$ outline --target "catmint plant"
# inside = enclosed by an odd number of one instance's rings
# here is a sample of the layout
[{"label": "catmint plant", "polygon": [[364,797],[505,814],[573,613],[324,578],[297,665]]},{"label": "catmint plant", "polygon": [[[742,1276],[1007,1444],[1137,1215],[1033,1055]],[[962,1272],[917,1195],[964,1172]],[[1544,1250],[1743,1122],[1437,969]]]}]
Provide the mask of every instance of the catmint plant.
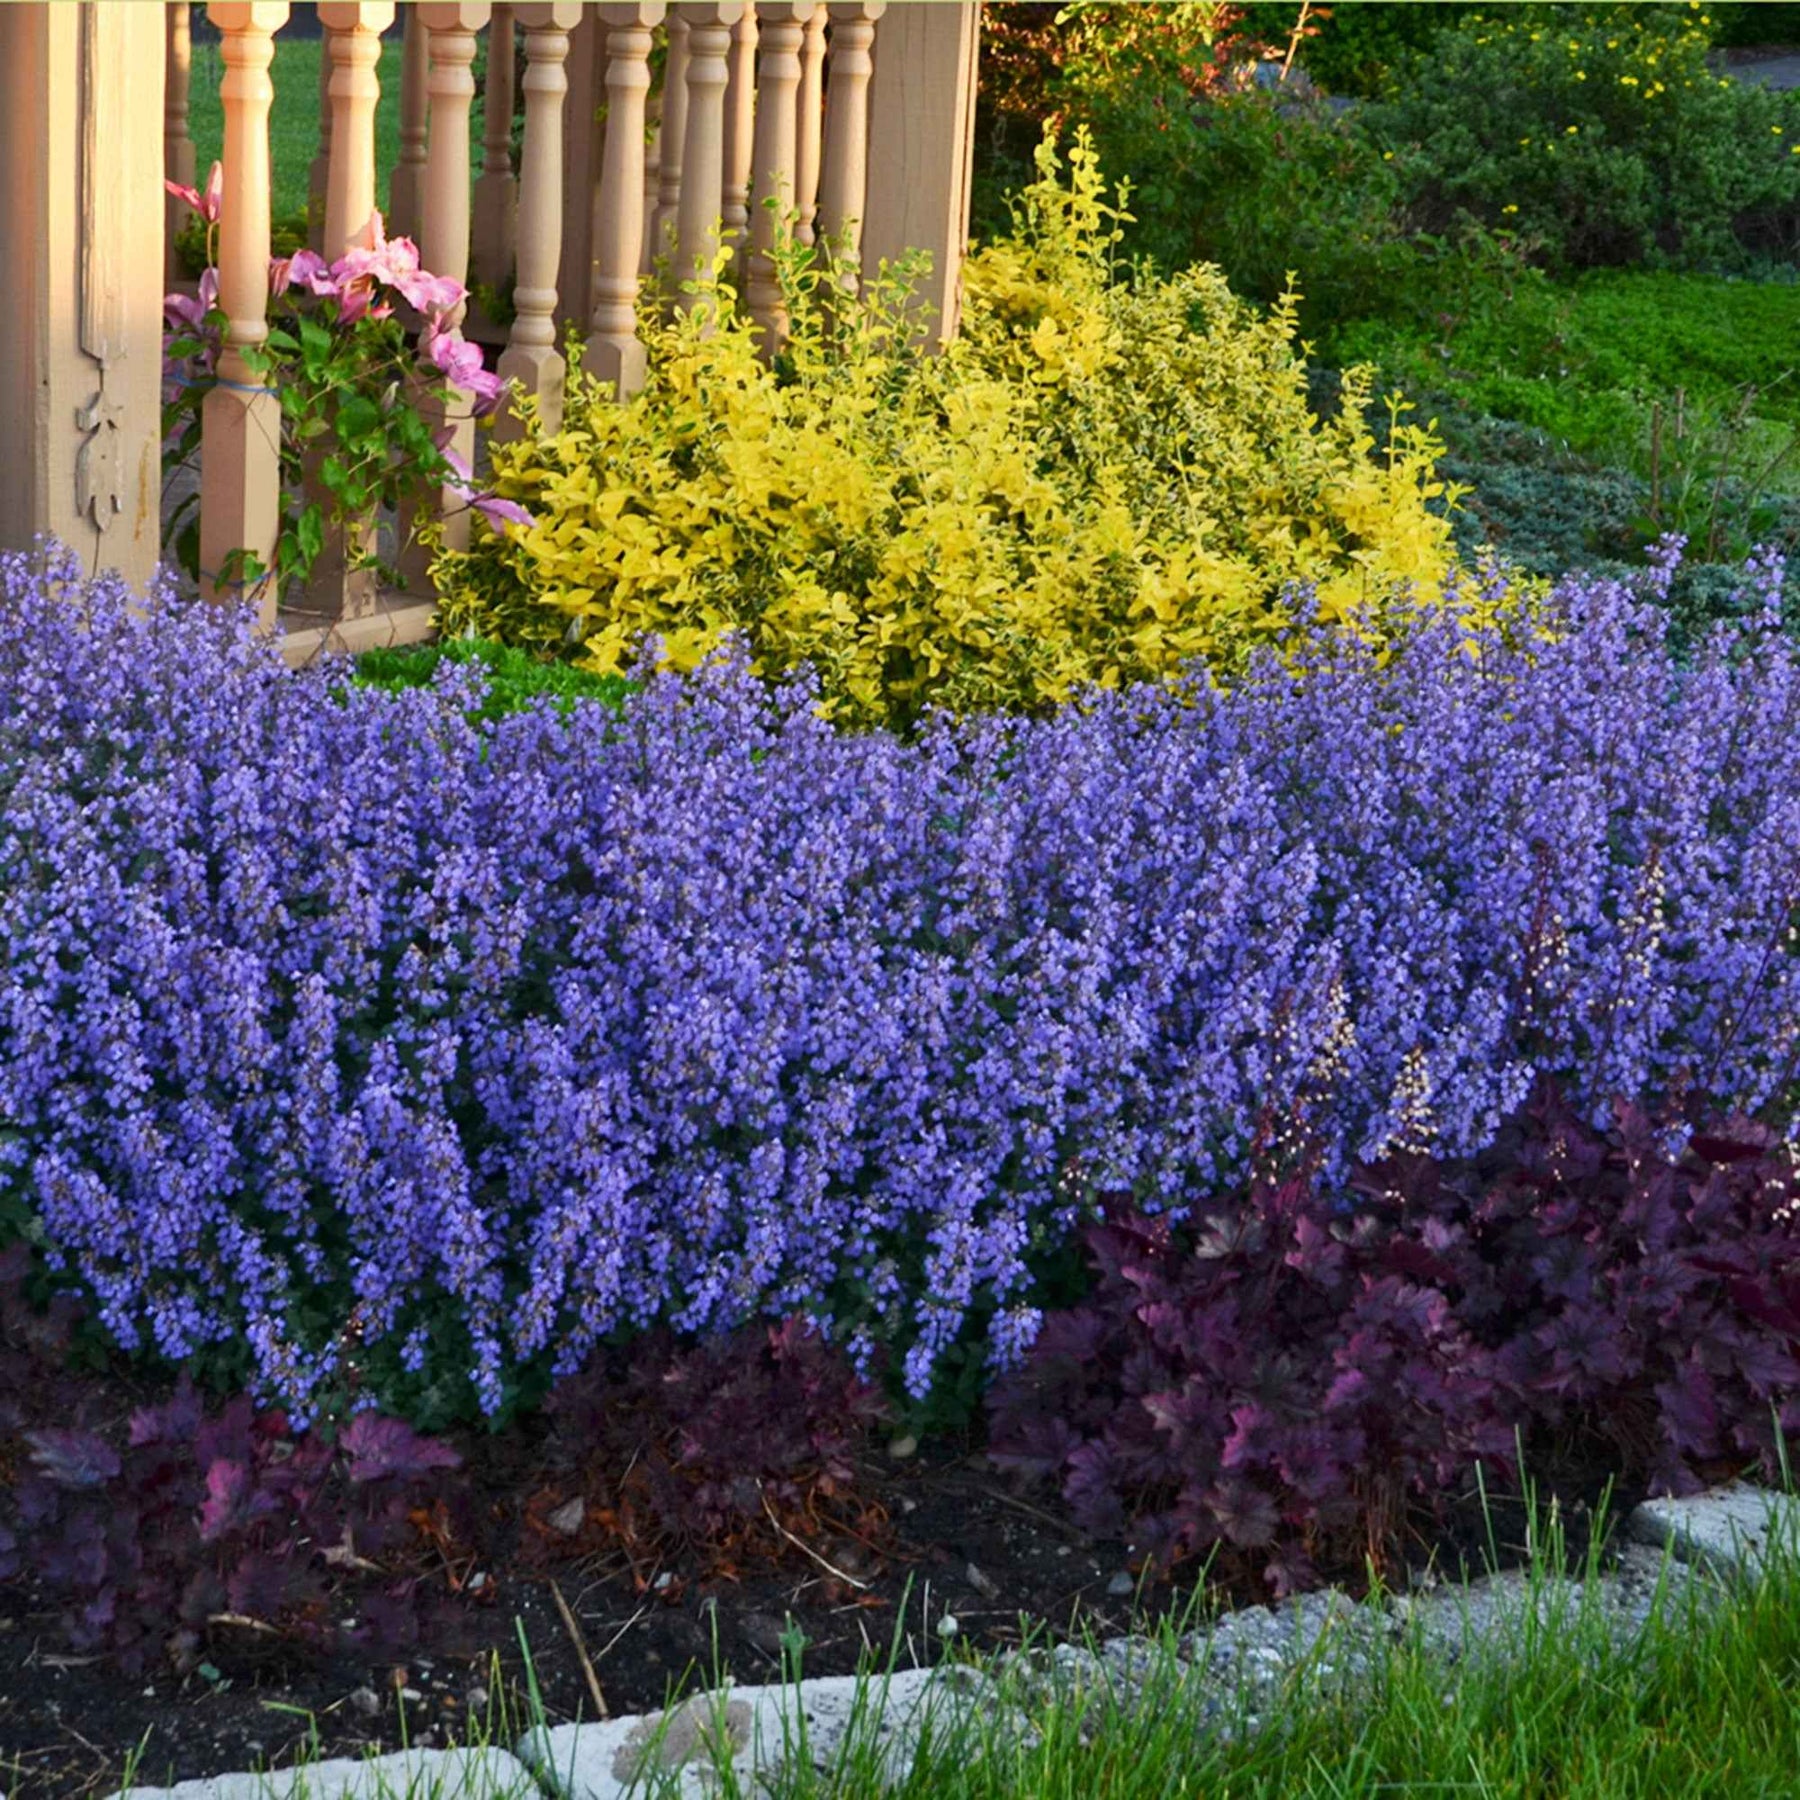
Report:
[{"label": "catmint plant", "polygon": [[[81,575],[66,553],[0,559],[0,1225],[31,1235],[119,1342],[179,1361],[222,1359],[298,1412],[341,1377],[344,1322],[357,1318],[365,1394],[420,1421],[505,1408],[621,1334],[660,1324],[691,1334],[802,1312],[861,1357],[883,1346],[916,1396],[972,1344],[1008,1364],[1036,1335],[1045,1277],[1104,1194],[1179,1219],[1255,1169],[1312,1161],[1346,1213],[1357,1162],[1477,1151],[1547,1076],[1596,1121],[1617,1097],[1701,1096],[1792,1131],[1800,1064],[1800,650],[1758,615],[1677,667],[1656,608],[1616,581],[1566,579],[1528,638],[1447,615],[1380,652],[1343,633],[1296,638],[1237,683],[1100,692],[1044,718],[931,719],[914,740],[835,730],[806,678],[771,689],[734,653],[610,703],[544,701],[484,723],[480,668],[445,662],[430,685],[394,693],[347,684],[340,669],[290,673],[244,615]],[[1780,591],[1772,563],[1745,574],[1752,593]]]}]

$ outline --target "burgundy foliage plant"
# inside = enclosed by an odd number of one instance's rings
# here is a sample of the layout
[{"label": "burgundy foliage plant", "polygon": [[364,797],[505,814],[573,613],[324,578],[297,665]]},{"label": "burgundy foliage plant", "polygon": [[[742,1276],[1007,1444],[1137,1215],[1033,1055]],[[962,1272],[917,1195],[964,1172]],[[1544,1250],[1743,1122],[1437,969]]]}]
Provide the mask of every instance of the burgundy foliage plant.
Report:
[{"label": "burgundy foliage plant", "polygon": [[1352,1209],[1339,1186],[1305,1174],[1259,1181],[1179,1228],[1124,1208],[1086,1234],[1099,1283],[1085,1304],[1049,1317],[1024,1367],[991,1394],[994,1452],[1004,1467],[1057,1482],[1080,1523],[1164,1565],[1219,1548],[1251,1558],[1279,1592],[1310,1583],[1323,1563],[1390,1551],[1407,1506],[1437,1507],[1480,1459],[1504,1476],[1523,1445],[1528,1462],[1591,1447],[1611,1466],[1670,1491],[1745,1463],[1778,1464],[1778,1433],[1800,1429],[1800,1191],[1790,1154],[1760,1128],[1739,1122],[1672,1155],[1662,1123],[1625,1104],[1604,1132],[1545,1090],[1479,1156],[1451,1161],[1404,1153],[1356,1172]]}]

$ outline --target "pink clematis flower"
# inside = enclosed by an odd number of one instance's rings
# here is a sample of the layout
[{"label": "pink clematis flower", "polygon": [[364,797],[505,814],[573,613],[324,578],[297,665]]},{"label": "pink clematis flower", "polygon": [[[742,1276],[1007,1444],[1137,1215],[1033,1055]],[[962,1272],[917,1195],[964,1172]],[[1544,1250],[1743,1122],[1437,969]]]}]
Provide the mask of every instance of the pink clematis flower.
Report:
[{"label": "pink clematis flower", "polygon": [[426,274],[421,268],[419,251],[411,238],[387,238],[382,217],[378,211],[372,218],[372,245],[352,248],[333,265],[332,273],[342,282],[370,279],[395,289],[420,313],[435,322],[437,318],[461,304],[466,297],[466,288],[451,277]]},{"label": "pink clematis flower", "polygon": [[291,287],[300,287],[315,295],[326,296],[335,294],[338,290],[322,257],[309,249],[301,249],[288,257],[272,259],[270,266],[270,285],[272,294],[281,294]]},{"label": "pink clematis flower", "polygon": [[479,413],[490,411],[498,402],[504,386],[500,378],[485,369],[480,349],[455,332],[434,329],[423,342],[425,357],[452,382],[475,397]]},{"label": "pink clematis flower", "polygon": [[206,316],[218,303],[218,277],[216,268],[208,267],[202,274],[197,285],[197,296],[190,296],[180,293],[169,293],[164,300],[164,314],[166,323],[171,330],[185,329],[195,331],[204,329]]},{"label": "pink clematis flower", "polygon": [[165,188],[170,194],[183,200],[196,210],[205,222],[210,224],[218,221],[222,197],[222,163],[216,162],[212,165],[204,190],[198,190],[165,179]]},{"label": "pink clematis flower", "polygon": [[456,452],[445,447],[444,453],[456,477],[448,486],[453,495],[466,506],[481,515],[498,531],[508,524],[527,526],[534,524],[533,516],[520,505],[490,492],[482,492],[474,486],[473,472],[467,462]]}]

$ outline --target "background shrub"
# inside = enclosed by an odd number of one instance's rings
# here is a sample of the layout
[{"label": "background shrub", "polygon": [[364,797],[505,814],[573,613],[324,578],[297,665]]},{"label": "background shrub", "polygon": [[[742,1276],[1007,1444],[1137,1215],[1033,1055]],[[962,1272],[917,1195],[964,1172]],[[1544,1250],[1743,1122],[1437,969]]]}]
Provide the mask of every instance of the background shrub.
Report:
[{"label": "background shrub", "polygon": [[1130,172],[1132,223],[1122,237],[1124,249],[1171,270],[1202,262],[1218,266],[1234,293],[1267,306],[1278,302],[1291,284],[1301,296],[1300,319],[1309,338],[1328,330],[1333,321],[1387,311],[1404,300],[1406,284],[1418,278],[1418,258],[1403,235],[1398,174],[1351,118],[1318,101],[1291,99],[1274,89],[1220,93],[1166,121],[1139,116],[1147,102],[1124,98],[1102,143],[1109,168]]},{"label": "background shrub", "polygon": [[1800,234],[1800,99],[1716,76],[1708,65],[1709,29],[1697,11],[1661,6],[1622,6],[1593,14],[1578,8],[1531,7],[1460,21],[1405,67],[1389,97],[1366,105],[1359,124],[1402,170],[1409,205],[1425,229],[1441,232],[1466,214],[1492,229],[1507,225],[1531,237],[1560,266],[1631,263],[1654,256],[1696,267],[1739,259],[1747,250],[1791,256]]},{"label": "background shrub", "polygon": [[[1309,8],[1298,52],[1298,63],[1318,84],[1333,94],[1370,99],[1388,89],[1395,69],[1415,53],[1426,53],[1443,31],[1479,10],[1470,0],[1419,0],[1399,6],[1388,0],[1333,0],[1332,5]],[[1243,8],[1243,29],[1251,36],[1273,42],[1284,37],[1294,26],[1299,7],[1256,0]]]},{"label": "background shrub", "polygon": [[936,722],[916,741],[833,731],[804,683],[774,696],[736,661],[650,682],[623,705],[537,703],[482,726],[480,670],[444,664],[430,686],[392,694],[287,671],[247,620],[11,557],[0,568],[0,1230],[35,1244],[117,1341],[317,1407],[357,1361],[367,1396],[427,1427],[474,1406],[504,1413],[622,1331],[718,1332],[761,1314],[809,1313],[862,1356],[885,1344],[914,1396],[953,1346],[980,1339],[1005,1362],[1036,1330],[1037,1283],[1096,1194],[1181,1210],[1235,1181],[1285,1120],[1322,1146],[1327,1172],[1403,1144],[1455,1155],[1486,1144],[1543,1073],[1566,1078],[1582,1106],[1684,1086],[1788,1120],[1800,1054],[1799,651],[1760,625],[1673,671],[1657,615],[1606,584],[1566,583],[1547,638],[1521,647],[1445,616],[1383,652],[1330,632],[1231,688],[1146,686],[1037,719]]},{"label": "background shrub", "polygon": [[534,514],[533,528],[484,536],[434,567],[446,627],[546,651],[572,649],[582,667],[616,674],[653,632],[673,666],[690,667],[735,629],[770,675],[810,662],[834,718],[910,728],[927,708],[1043,710],[1084,682],[1113,686],[1170,675],[1196,658],[1227,672],[1288,624],[1287,585],[1311,582],[1321,614],[1341,625],[1438,596],[1451,562],[1447,527],[1431,510],[1433,442],[1403,426],[1378,458],[1357,406],[1322,424],[1310,413],[1289,303],[1259,315],[1205,268],[1137,285],[1113,279],[1111,216],[1091,150],[1078,144],[1066,187],[1046,143],[1041,180],[1023,196],[1018,233],[969,260],[963,333],[943,356],[923,356],[897,321],[893,291],[862,312],[824,313],[815,270],[802,262],[790,283],[796,331],[773,368],[758,359],[754,330],[731,309],[712,331],[692,319],[652,330],[649,384],[624,407],[595,386],[577,387],[562,433],[494,448],[492,484]]}]

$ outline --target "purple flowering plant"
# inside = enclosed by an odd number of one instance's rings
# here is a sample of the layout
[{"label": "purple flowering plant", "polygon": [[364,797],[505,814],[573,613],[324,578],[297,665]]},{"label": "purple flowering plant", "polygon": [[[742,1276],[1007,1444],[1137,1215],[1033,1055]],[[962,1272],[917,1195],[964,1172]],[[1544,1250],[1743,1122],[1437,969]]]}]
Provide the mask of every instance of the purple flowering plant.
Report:
[{"label": "purple flowering plant", "polygon": [[[308,248],[271,259],[269,332],[263,344],[244,353],[252,372],[280,396],[283,509],[274,574],[304,582],[325,546],[328,528],[346,530],[351,564],[373,564],[396,586],[402,578],[380,563],[366,519],[389,508],[406,524],[419,504],[447,489],[498,529],[529,517],[518,505],[477,490],[472,472],[420,405],[427,396],[466,398],[480,417],[493,411],[503,384],[484,368],[481,352],[447,322],[467,298],[462,283],[423,271],[416,245],[406,237],[389,238],[377,213],[370,245],[354,247],[330,264]],[[226,325],[212,253],[222,189],[218,164],[203,191],[165,182],[170,192],[192,204],[208,235],[207,263],[193,296],[176,291],[165,298],[163,453],[165,477],[194,465],[201,445],[203,403],[218,381],[217,362]],[[191,577],[199,578],[198,491],[177,502],[166,527],[166,544]],[[253,586],[264,574],[245,553],[220,578]],[[402,301],[420,321],[415,352],[398,306]]]},{"label": "purple flowering plant", "polygon": [[[1379,656],[1344,634],[1295,641],[1236,683],[1094,695],[1043,719],[932,719],[913,740],[833,730],[804,678],[771,690],[734,653],[688,676],[651,676],[623,705],[538,703],[484,725],[479,667],[444,664],[429,686],[392,693],[286,669],[244,616],[81,576],[64,553],[0,560],[0,1221],[31,1237],[119,1343],[183,1362],[236,1357],[259,1391],[305,1413],[341,1379],[344,1321],[358,1318],[367,1396],[428,1425],[474,1405],[493,1416],[630,1331],[716,1332],[756,1317],[806,1313],[860,1358],[883,1346],[914,1397],[969,1351],[1014,1364],[1039,1330],[1044,1286],[1104,1194],[1177,1219],[1304,1143],[1346,1211],[1353,1167],[1404,1150],[1454,1157],[1480,1149],[1547,1076],[1596,1120],[1617,1096],[1695,1095],[1791,1131],[1800,1047],[1800,652],[1760,614],[1677,667],[1657,608],[1618,582],[1568,578],[1530,641],[1441,620]],[[1769,561],[1746,571],[1754,594],[1781,591]]]}]

